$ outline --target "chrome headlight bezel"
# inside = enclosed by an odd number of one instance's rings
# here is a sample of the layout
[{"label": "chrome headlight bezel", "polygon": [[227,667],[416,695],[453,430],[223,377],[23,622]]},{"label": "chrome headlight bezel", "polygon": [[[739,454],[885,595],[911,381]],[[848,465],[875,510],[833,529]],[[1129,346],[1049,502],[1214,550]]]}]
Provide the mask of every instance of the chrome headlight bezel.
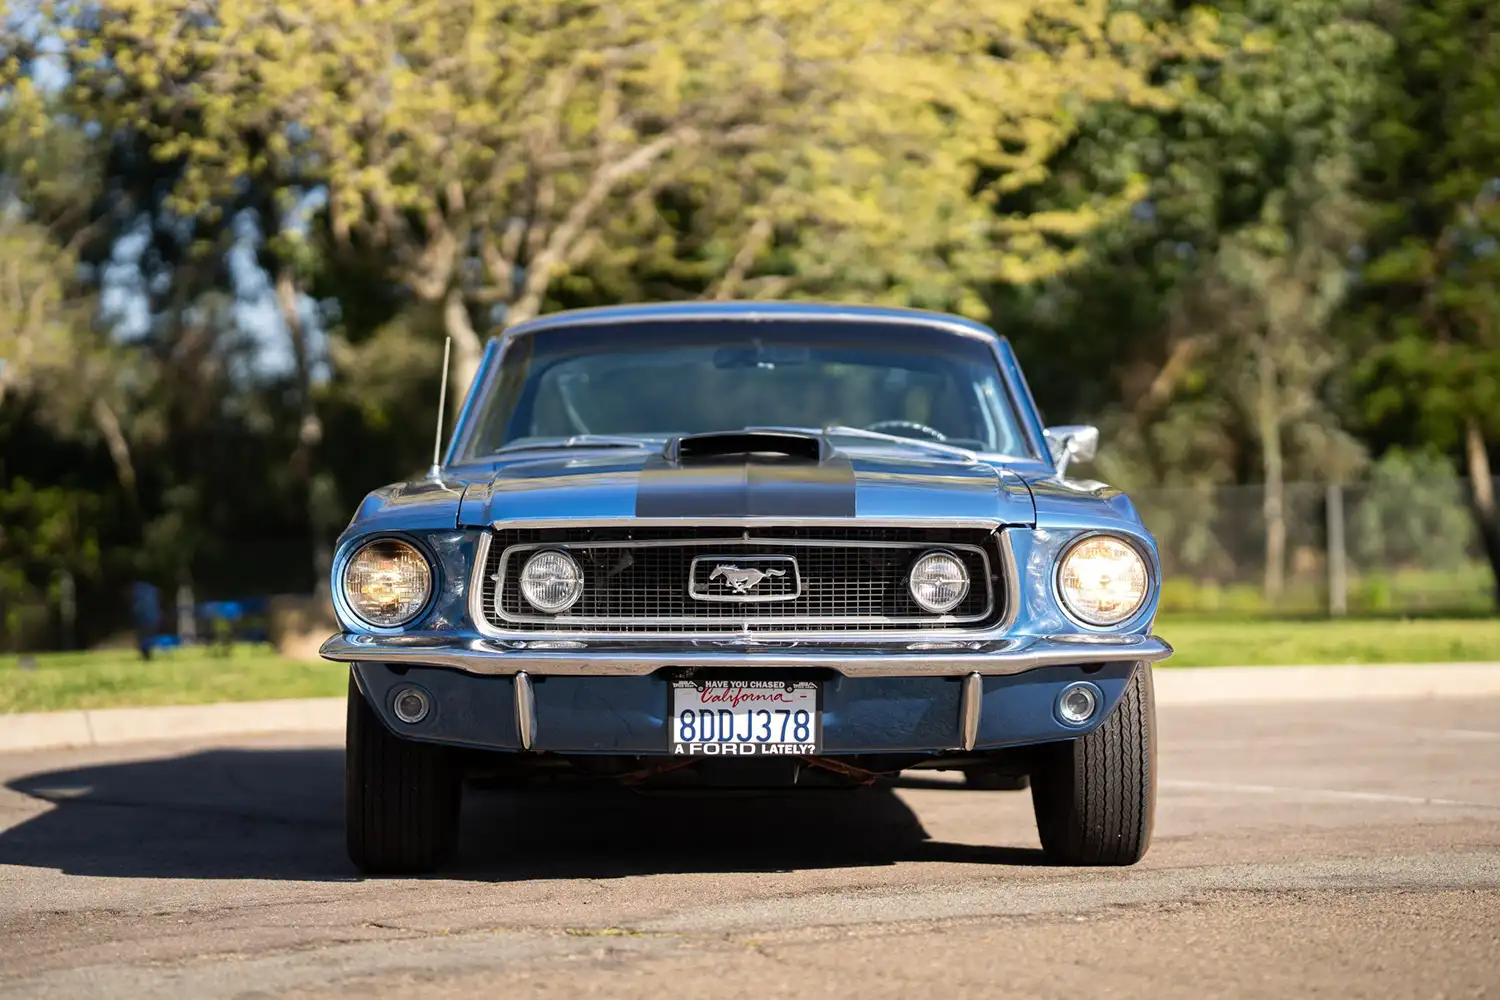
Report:
[{"label": "chrome headlight bezel", "polygon": [[[972,586],[972,581],[968,569],[956,554],[946,549],[937,548],[925,551],[913,561],[907,575],[907,590],[914,603],[925,612],[931,614],[948,614],[960,605],[967,596]],[[962,583],[958,594],[952,601],[944,604],[928,604],[918,596],[915,583],[917,568],[927,560],[943,558],[951,561],[958,569]]]},{"label": "chrome headlight bezel", "polygon": [[[362,627],[378,632],[388,633],[401,631],[422,618],[431,607],[438,589],[438,574],[435,562],[423,545],[408,537],[391,534],[382,534],[366,538],[350,548],[339,563],[336,596],[339,609]],[[401,546],[412,551],[425,567],[425,592],[407,616],[387,621],[376,621],[360,611],[358,603],[352,599],[350,588],[350,574],[360,557],[375,546],[392,544]]]},{"label": "chrome headlight bezel", "polygon": [[[548,615],[560,615],[571,609],[582,597],[587,582],[577,558],[563,548],[539,548],[525,560],[517,576],[517,585],[523,600],[537,612]],[[536,601],[528,587],[528,574],[539,561],[550,557],[560,557],[572,566],[576,586],[566,600],[545,605]]]},{"label": "chrome headlight bezel", "polygon": [[[1157,581],[1154,562],[1137,541],[1125,535],[1107,531],[1089,531],[1071,540],[1062,550],[1054,565],[1052,580],[1054,600],[1065,616],[1073,623],[1087,630],[1113,632],[1133,626],[1149,611]],[[1123,617],[1108,619],[1091,616],[1074,607],[1067,598],[1063,583],[1063,577],[1068,561],[1082,545],[1102,539],[1120,544],[1140,561],[1144,579],[1139,601]]]}]

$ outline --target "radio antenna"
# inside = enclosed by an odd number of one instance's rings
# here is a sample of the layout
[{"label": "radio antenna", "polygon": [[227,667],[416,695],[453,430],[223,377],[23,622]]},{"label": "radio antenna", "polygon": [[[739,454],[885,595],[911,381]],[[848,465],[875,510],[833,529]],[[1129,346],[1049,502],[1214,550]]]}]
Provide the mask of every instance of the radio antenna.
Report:
[{"label": "radio antenna", "polygon": [[451,337],[447,337],[445,344],[440,395],[434,446],[433,461],[428,474],[429,479],[440,480],[441,462],[441,453],[444,430],[444,419],[451,347]]}]

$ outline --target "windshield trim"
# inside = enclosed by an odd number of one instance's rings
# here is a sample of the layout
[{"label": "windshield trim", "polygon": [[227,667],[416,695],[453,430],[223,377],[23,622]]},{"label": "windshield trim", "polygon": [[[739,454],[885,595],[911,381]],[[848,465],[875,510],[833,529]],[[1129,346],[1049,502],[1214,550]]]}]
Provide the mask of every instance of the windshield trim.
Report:
[{"label": "windshield trim", "polygon": [[850,306],[824,305],[814,308],[751,308],[729,311],[722,307],[681,308],[633,314],[615,306],[576,310],[533,319],[503,332],[499,339],[507,342],[537,333],[578,326],[625,325],[685,322],[841,322],[928,326],[970,338],[992,343],[1001,339],[999,334],[988,328],[957,318],[919,311],[883,311]]}]

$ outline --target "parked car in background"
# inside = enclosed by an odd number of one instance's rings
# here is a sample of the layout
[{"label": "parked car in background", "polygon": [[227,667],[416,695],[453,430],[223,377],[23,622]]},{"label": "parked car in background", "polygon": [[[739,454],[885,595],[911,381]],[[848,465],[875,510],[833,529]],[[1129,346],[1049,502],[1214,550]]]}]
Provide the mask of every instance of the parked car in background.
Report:
[{"label": "parked car in background", "polygon": [[489,345],[442,462],[427,479],[377,488],[360,506],[336,548],[332,586],[341,629],[321,652],[352,664],[347,729],[347,824],[350,858],[365,872],[424,872],[443,864],[454,842],[465,774],[479,771],[511,781],[574,773],[650,787],[699,783],[765,788],[865,784],[906,769],[957,769],[981,787],[1029,775],[1042,846],[1059,864],[1133,864],[1149,847],[1155,791],[1152,665],[1172,652],[1151,630],[1161,581],[1155,546],[1127,496],[1112,487],[1067,476],[1069,463],[1093,456],[1098,432],[1083,426],[1045,428],[1009,344],[988,327],[947,315],[866,307],[722,303],[624,307],[556,314],[518,326]]}]

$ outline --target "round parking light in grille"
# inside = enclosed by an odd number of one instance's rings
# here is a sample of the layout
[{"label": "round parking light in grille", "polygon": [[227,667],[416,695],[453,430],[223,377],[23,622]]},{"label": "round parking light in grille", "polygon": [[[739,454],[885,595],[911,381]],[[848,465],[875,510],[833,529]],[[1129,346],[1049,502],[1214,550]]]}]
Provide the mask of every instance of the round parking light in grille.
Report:
[{"label": "round parking light in grille", "polygon": [[418,688],[409,686],[396,690],[392,704],[394,713],[401,722],[409,725],[418,723],[427,717],[432,707],[427,693]]},{"label": "round parking light in grille", "polygon": [[1092,684],[1085,682],[1076,682],[1067,686],[1058,697],[1056,705],[1059,718],[1068,725],[1084,725],[1094,718],[1102,702],[1098,689]]},{"label": "round parking light in grille", "polygon": [[521,573],[520,590],[526,601],[539,611],[550,614],[558,614],[572,607],[583,594],[584,584],[583,574],[576,560],[566,552],[553,549],[538,552],[527,561]]},{"label": "round parking light in grille", "polygon": [[959,605],[967,594],[970,584],[968,572],[961,560],[952,553],[940,550],[927,552],[914,563],[910,574],[909,587],[912,598],[923,610],[934,613],[946,613]]}]

